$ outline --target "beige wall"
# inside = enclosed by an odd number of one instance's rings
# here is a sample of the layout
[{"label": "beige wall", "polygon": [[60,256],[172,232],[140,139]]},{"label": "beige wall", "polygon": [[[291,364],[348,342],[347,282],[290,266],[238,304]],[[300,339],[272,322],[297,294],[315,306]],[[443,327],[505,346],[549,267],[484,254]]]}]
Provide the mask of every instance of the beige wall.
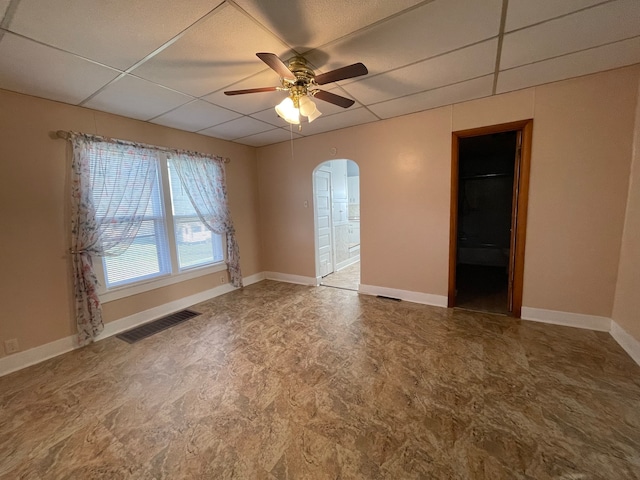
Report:
[{"label": "beige wall", "polygon": [[294,141],[295,159],[286,143],[258,149],[262,251],[265,270],[315,278],[311,171],[321,162],[335,158],[354,159],[360,167],[362,284],[440,295],[447,295],[450,189],[451,131],[534,118],[530,203],[525,263],[524,306],[611,317],[624,217],[633,132],[635,102],[640,68],[633,67],[580,78],[301,139]]},{"label": "beige wall", "polygon": [[[16,337],[24,350],[72,335],[75,331],[73,317],[71,281],[68,268],[67,174],[70,156],[68,142],[52,139],[49,135],[57,130],[73,130],[160,145],[212,153],[231,158],[232,162],[226,167],[230,207],[235,223],[241,254],[241,266],[245,277],[262,271],[259,254],[257,207],[257,175],[255,149],[224,141],[85,109],[0,90],[0,245],[0,342]],[[105,304],[104,313],[107,322],[218,286],[215,276],[202,277]],[[5,354],[0,347],[0,356]]]},{"label": "beige wall", "polygon": [[[312,172],[319,163],[336,158],[354,159],[360,167],[362,284],[440,295],[447,294],[451,132],[534,117],[530,204],[525,265],[524,306],[611,317],[640,340],[638,313],[640,223],[640,133],[636,132],[635,151],[632,155],[635,115],[640,67],[636,66],[296,140],[293,157],[288,142],[258,149],[89,110],[0,90],[0,342],[16,337],[24,350],[74,334],[67,243],[66,187],[69,158],[68,143],[49,137],[56,130],[76,130],[155,144],[214,153],[233,158],[227,172],[231,208],[238,234],[244,276],[267,271],[315,277],[312,189]],[[210,275],[105,304],[105,320],[111,321],[211,288],[216,280]],[[634,160],[631,188],[628,183],[632,156]]]},{"label": "beige wall", "polygon": [[[301,139],[295,142],[293,159],[288,143],[258,149],[258,159],[263,266],[269,271],[315,277],[314,229],[312,187],[312,172],[318,164],[334,158],[346,158],[358,163],[360,175],[362,283],[423,292],[446,294],[446,285],[438,281],[447,271],[449,185],[441,181],[449,176],[451,107],[424,112],[418,122],[413,115]],[[415,265],[426,265],[427,275]],[[396,251],[410,252],[414,255],[398,255]],[[425,122],[434,128],[425,129]],[[332,147],[336,149],[335,155],[330,154]],[[425,210],[425,204],[434,207]],[[306,200],[309,208],[303,207]]]},{"label": "beige wall", "polygon": [[617,272],[630,166],[638,75],[638,67],[537,87],[535,93],[535,108],[527,248],[532,255],[526,257],[524,303],[529,306],[554,310],[611,317]]},{"label": "beige wall", "polygon": [[638,93],[635,126],[635,132],[633,154],[627,206],[619,266],[615,299],[612,318],[628,333],[633,336],[636,340],[640,341],[640,89]]}]

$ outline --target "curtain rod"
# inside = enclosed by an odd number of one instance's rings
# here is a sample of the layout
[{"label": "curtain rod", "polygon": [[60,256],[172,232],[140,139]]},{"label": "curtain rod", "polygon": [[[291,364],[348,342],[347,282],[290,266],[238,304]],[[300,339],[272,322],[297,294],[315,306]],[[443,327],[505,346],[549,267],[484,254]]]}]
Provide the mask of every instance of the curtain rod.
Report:
[{"label": "curtain rod", "polygon": [[210,154],[205,154],[198,152],[187,150],[164,147],[118,139],[91,134],[88,134],[70,131],[58,130],[55,135],[60,139],[70,140],[73,135],[80,135],[99,141],[128,145],[137,146],[145,148],[167,152],[195,154],[199,156],[203,156],[216,159],[220,159],[225,163],[229,163],[232,161],[228,158],[222,157]]}]

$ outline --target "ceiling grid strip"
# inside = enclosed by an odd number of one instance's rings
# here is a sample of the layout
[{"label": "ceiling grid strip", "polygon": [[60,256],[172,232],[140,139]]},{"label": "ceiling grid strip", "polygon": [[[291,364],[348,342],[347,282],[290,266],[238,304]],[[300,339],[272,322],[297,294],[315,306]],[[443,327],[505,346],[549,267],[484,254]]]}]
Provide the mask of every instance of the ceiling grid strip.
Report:
[{"label": "ceiling grid strip", "polygon": [[497,48],[492,91],[492,95],[495,95],[497,90],[498,77],[500,70],[500,64],[502,52],[502,47],[504,38],[506,21],[508,8],[508,4],[509,0],[503,0],[501,18],[499,31],[498,38],[498,44]]}]

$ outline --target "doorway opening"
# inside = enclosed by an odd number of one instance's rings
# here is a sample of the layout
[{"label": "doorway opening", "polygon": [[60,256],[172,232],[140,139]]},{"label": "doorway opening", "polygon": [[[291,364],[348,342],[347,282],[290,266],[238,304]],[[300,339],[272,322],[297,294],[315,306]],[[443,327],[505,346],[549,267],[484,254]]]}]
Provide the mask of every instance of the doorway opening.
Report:
[{"label": "doorway opening", "polygon": [[313,175],[316,259],[316,276],[319,285],[358,291],[360,282],[360,196],[359,167],[355,162],[345,159],[327,161],[317,167]]},{"label": "doorway opening", "polygon": [[472,310],[503,314],[519,317],[522,304],[522,288],[530,150],[532,121],[453,133],[451,237],[449,292],[449,305]]}]

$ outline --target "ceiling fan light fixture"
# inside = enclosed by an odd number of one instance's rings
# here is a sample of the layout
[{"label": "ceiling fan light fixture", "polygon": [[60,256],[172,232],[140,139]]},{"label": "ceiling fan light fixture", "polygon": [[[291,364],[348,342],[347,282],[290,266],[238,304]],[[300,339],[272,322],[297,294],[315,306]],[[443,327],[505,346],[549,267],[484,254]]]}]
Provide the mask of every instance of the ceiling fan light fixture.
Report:
[{"label": "ceiling fan light fixture", "polygon": [[276,113],[282,118],[289,123],[294,124],[300,124],[299,110],[294,106],[294,102],[290,97],[286,97],[283,101],[278,104],[275,108]]},{"label": "ceiling fan light fixture", "polygon": [[307,116],[308,118],[309,124],[323,114],[316,108],[312,113]]},{"label": "ceiling fan light fixture", "polygon": [[305,95],[299,99],[300,113],[305,116],[309,116],[314,113],[317,109],[316,105],[309,97]]}]

